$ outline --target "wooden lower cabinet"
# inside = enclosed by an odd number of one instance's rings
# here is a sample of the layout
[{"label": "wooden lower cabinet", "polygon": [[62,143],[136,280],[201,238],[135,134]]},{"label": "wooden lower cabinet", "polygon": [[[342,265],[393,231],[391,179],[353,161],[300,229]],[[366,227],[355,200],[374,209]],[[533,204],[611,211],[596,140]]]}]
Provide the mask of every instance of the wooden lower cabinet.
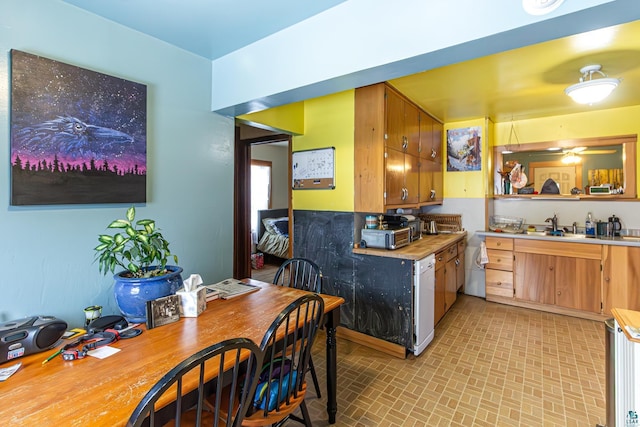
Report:
[{"label": "wooden lower cabinet", "polygon": [[587,259],[528,253],[516,252],[514,269],[515,283],[515,298],[522,300],[546,304],[552,304],[563,307],[596,313],[600,313],[600,259]]},{"label": "wooden lower cabinet", "polygon": [[513,239],[507,238],[501,238],[487,237],[486,241],[487,253],[489,261],[485,266],[485,289],[486,297],[489,301],[494,297],[513,298],[514,294],[513,281]]},{"label": "wooden lower cabinet", "polygon": [[640,247],[616,246],[603,246],[603,312],[607,315],[611,316],[611,308],[622,308],[631,310],[640,311]]},{"label": "wooden lower cabinet", "polygon": [[[622,291],[620,287],[607,287],[606,278],[610,276],[610,281],[638,282],[640,278],[640,268],[629,267],[624,278],[617,260],[627,259],[621,253],[624,247],[607,247],[614,248],[611,252],[605,245],[528,239],[487,237],[486,242],[489,263],[485,265],[485,288],[487,300],[592,319],[602,319],[613,306],[625,308],[621,305],[623,301],[634,295],[637,301],[640,294],[634,286]],[[623,261],[625,266],[640,265],[640,248],[637,248],[637,262]],[[608,253],[611,263],[602,262]]]},{"label": "wooden lower cabinet", "polygon": [[457,266],[459,262],[457,256],[457,244],[452,244],[435,254],[436,261],[435,270],[435,287],[434,310],[434,324],[435,326],[456,301],[458,285]]},{"label": "wooden lower cabinet", "polygon": [[434,325],[437,325],[440,320],[441,320],[445,313],[445,273],[444,264],[440,268],[436,268],[435,273],[435,284],[434,307]]},{"label": "wooden lower cabinet", "polygon": [[554,256],[525,253],[515,253],[514,267],[515,287],[515,298],[545,304],[554,304],[554,299],[553,293],[555,285],[554,272]]},{"label": "wooden lower cabinet", "polygon": [[601,261],[598,259],[590,259],[563,257],[556,257],[555,280],[555,304],[562,307],[569,308],[597,313],[601,313]]},{"label": "wooden lower cabinet", "polygon": [[465,264],[465,258],[466,242],[464,239],[457,243],[456,273],[456,286],[458,292],[464,292],[465,283],[466,279]]},{"label": "wooden lower cabinet", "polygon": [[487,299],[491,299],[492,296],[495,296],[509,298],[513,298],[514,294],[513,279],[513,271],[504,271],[492,269],[488,269],[485,271],[486,293]]}]

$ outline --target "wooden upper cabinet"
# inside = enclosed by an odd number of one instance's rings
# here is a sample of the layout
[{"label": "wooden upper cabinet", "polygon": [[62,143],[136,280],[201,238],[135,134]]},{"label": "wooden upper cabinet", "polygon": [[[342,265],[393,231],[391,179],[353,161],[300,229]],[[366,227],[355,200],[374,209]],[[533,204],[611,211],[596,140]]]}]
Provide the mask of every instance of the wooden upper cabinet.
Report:
[{"label": "wooden upper cabinet", "polygon": [[390,148],[398,151],[405,152],[404,112],[404,100],[395,91],[385,88],[385,99],[386,109],[385,107],[386,120],[385,139],[387,148]]},{"label": "wooden upper cabinet", "polygon": [[436,154],[434,160],[437,163],[443,163],[442,159],[446,156],[446,151],[443,156],[443,136],[444,128],[443,124],[439,122],[434,120],[433,125],[432,146]]},{"label": "wooden upper cabinet", "polygon": [[387,147],[413,155],[418,156],[419,152],[420,126],[420,114],[418,108],[414,105],[410,103],[394,90],[386,86],[385,96],[386,100],[386,127],[385,138]]},{"label": "wooden upper cabinet", "polygon": [[405,102],[404,105],[405,130],[407,141],[406,153],[417,157],[419,156],[420,132],[420,111],[415,105]]},{"label": "wooden upper cabinet", "polygon": [[406,154],[404,160],[405,170],[404,168],[405,176],[405,203],[410,203],[414,204],[419,202],[419,175],[420,171],[419,166],[419,159],[417,156]]},{"label": "wooden upper cabinet", "polygon": [[[356,212],[382,213],[389,209],[402,208],[416,208],[422,205],[442,203],[442,167],[423,168],[420,156],[420,131],[421,115],[428,115],[386,83],[381,83],[356,89],[355,94],[354,179],[354,208]],[[431,189],[436,191],[436,199],[430,199]],[[423,169],[428,176],[422,176]]]},{"label": "wooden upper cabinet", "polygon": [[420,158],[429,160],[440,164],[442,160],[441,148],[442,144],[442,125],[429,115],[425,113],[420,113]]},{"label": "wooden upper cabinet", "polygon": [[385,170],[386,178],[386,204],[400,204],[404,203],[405,193],[405,155],[400,151],[389,149],[386,154]]},{"label": "wooden upper cabinet", "polygon": [[428,202],[435,201],[437,198],[431,198],[431,192],[432,188],[435,192],[434,171],[434,162],[432,162],[422,158],[420,158],[419,189],[419,202]]}]

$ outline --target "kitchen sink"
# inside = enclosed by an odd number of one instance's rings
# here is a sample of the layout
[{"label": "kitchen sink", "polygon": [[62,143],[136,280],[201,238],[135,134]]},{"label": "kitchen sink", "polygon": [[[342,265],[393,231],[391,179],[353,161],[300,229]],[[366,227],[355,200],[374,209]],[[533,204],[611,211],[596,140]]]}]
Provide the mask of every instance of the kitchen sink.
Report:
[{"label": "kitchen sink", "polygon": [[531,231],[527,230],[525,234],[532,235],[543,236],[560,238],[563,239],[582,239],[586,238],[586,234],[575,234],[571,233],[553,234],[551,232],[545,231]]}]

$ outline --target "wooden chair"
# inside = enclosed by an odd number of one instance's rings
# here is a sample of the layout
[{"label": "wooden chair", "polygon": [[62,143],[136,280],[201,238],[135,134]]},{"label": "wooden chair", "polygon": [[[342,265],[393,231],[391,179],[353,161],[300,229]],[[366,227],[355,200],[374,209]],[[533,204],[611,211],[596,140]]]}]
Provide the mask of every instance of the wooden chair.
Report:
[{"label": "wooden chair", "polygon": [[[254,394],[257,380],[263,361],[263,351],[252,341],[245,338],[234,338],[213,345],[194,354],[178,364],[160,379],[142,399],[133,412],[127,424],[131,427],[141,426],[147,419],[150,426],[163,425],[171,421],[177,426],[184,424],[200,426],[204,424],[216,426],[223,425],[227,427],[240,425]],[[205,376],[205,361],[208,369],[213,369],[217,364],[218,376],[209,382]],[[229,389],[231,393],[216,393],[213,398],[213,405],[208,404],[204,397],[224,388]],[[221,421],[220,412],[221,407],[234,408],[232,414]],[[196,420],[182,420],[183,416],[188,410]],[[250,352],[246,362],[242,360],[246,352]],[[202,418],[210,418],[206,423]]]},{"label": "wooden chair", "polygon": [[[277,285],[290,287],[316,293],[321,293],[322,278],[322,274],[318,265],[312,261],[304,258],[292,258],[285,261],[279,268],[274,276],[273,283]],[[309,366],[317,396],[321,399],[321,393],[319,383],[312,358],[310,357]]]},{"label": "wooden chair", "polygon": [[282,286],[286,286],[317,293],[321,293],[321,288],[322,274],[320,269],[317,264],[310,260],[303,258],[292,258],[285,261],[278,269],[273,279],[273,283]]},{"label": "wooden chair", "polygon": [[[324,301],[318,294],[309,294],[301,297],[284,309],[273,322],[265,335],[260,346],[265,353],[264,366],[261,375],[263,382],[259,381],[253,401],[254,412],[247,415],[241,424],[248,427],[263,426],[279,423],[289,418],[302,422],[307,426],[312,426],[304,399],[306,392],[305,374],[310,357],[311,349],[324,313]],[[303,419],[295,417],[292,413],[299,406],[301,410]],[[291,364],[285,369],[287,365],[283,362],[287,358]]]}]

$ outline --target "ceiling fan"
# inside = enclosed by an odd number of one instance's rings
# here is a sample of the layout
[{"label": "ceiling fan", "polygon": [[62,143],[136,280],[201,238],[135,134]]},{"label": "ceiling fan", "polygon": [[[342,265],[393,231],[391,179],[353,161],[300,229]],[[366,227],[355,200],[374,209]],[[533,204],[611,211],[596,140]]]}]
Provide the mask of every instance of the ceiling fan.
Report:
[{"label": "ceiling fan", "polygon": [[550,155],[566,155],[570,154],[577,155],[606,154],[613,154],[617,151],[614,149],[592,149],[590,150],[585,147],[576,147],[569,149],[560,149],[554,150],[543,154]]}]

